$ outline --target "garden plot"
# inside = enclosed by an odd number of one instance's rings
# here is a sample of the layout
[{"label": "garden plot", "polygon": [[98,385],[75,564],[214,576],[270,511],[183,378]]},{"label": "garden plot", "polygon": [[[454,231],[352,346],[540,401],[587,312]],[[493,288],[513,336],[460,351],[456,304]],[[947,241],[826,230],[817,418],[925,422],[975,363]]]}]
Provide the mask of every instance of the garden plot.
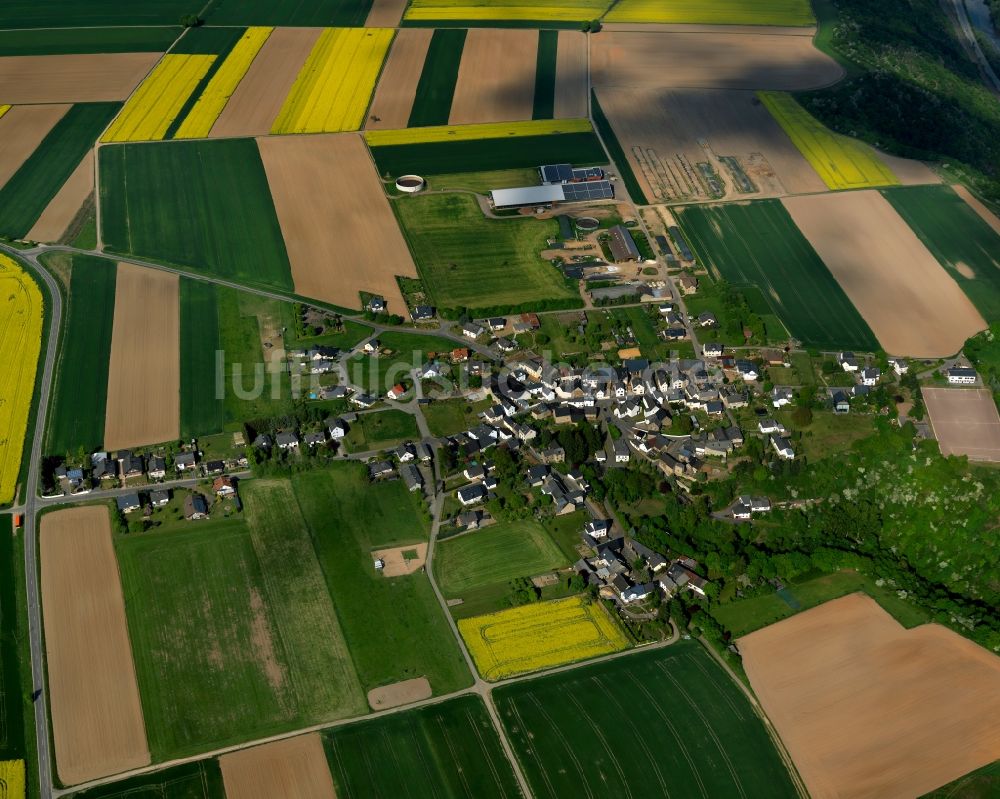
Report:
[{"label": "garden plot", "polygon": [[6,103],[20,104],[119,101],[129,96],[160,58],[161,53],[116,53],[112,54],[24,56],[0,57],[0,98]]}]

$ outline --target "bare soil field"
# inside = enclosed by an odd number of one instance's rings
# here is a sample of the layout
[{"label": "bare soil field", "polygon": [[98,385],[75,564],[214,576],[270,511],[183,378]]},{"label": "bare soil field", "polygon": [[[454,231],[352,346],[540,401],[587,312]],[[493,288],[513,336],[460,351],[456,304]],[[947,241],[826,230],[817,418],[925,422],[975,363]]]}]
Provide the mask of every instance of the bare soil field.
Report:
[{"label": "bare soil field", "polygon": [[408,704],[432,697],[432,691],[429,681],[424,677],[418,677],[373,689],[368,692],[368,700],[370,707],[374,710],[383,710]]},{"label": "bare soil field", "polygon": [[54,242],[61,238],[87,199],[95,190],[94,162],[94,151],[90,149],[29,231],[26,238],[33,241]]},{"label": "bare soil field", "polygon": [[21,56],[0,57],[0,96],[4,103],[15,104],[117,101],[126,99],[152,68],[162,53],[116,53],[111,54]]},{"label": "bare soil field", "polygon": [[1000,219],[964,186],[960,185],[952,185],[952,189],[961,198],[1000,236]]},{"label": "bare soil field", "polygon": [[222,755],[219,760],[227,799],[272,799],[277,796],[286,799],[335,799],[335,790],[321,739],[318,733],[312,733]]},{"label": "bare soil field", "polygon": [[42,140],[71,107],[68,105],[40,105],[36,106],[13,106],[0,119],[0,188],[8,181],[37,147]]},{"label": "bare soil field", "polygon": [[407,126],[419,80],[433,32],[432,28],[405,28],[397,32],[377,87],[366,124],[366,129],[401,129]]},{"label": "bare soil field", "polygon": [[972,460],[996,462],[1000,461],[1000,417],[990,389],[942,388],[928,387],[922,390],[932,427],[943,455],[966,455]]},{"label": "bare soil field", "polygon": [[573,31],[563,30],[558,33],[554,114],[556,119],[569,118],[582,118],[588,116],[587,40],[584,34]]},{"label": "bare soil field", "polygon": [[676,87],[683,88],[775,89],[797,90],[828,85],[842,78],[843,70],[836,62],[814,48],[811,38],[806,36],[711,31],[707,32],[605,32],[593,38],[591,49],[591,68],[594,85],[599,87],[624,86],[639,88]]},{"label": "bare soil field", "polygon": [[113,545],[108,509],[102,505],[57,511],[43,516],[40,529],[41,581],[50,704],[58,776],[65,785],[72,785],[151,763],[129,639],[120,580]]},{"label": "bare soil field", "polygon": [[[598,90],[598,99],[614,130],[646,195],[652,202],[773,197],[793,193],[826,191],[826,185],[752,91],[687,90],[614,88]],[[741,194],[729,168],[718,160],[720,156],[733,156],[758,191]],[[710,165],[722,180],[725,192],[722,196],[712,195],[698,167],[699,163]]]},{"label": "bare soil field", "polygon": [[257,140],[289,257],[296,293],[350,308],[361,309],[359,291],[382,295],[388,302],[389,312],[406,315],[406,307],[396,281],[396,275],[417,277],[417,271],[362,138],[352,133],[301,137],[265,137]]},{"label": "bare soil field", "polygon": [[912,799],[1000,758],[1000,659],[952,631],[931,623],[907,631],[867,595],[853,594],[824,604],[739,639],[744,667],[760,702],[788,750],[813,799]]},{"label": "bare soil field", "polygon": [[110,450],[177,439],[179,435],[180,395],[179,314],[179,279],[177,275],[120,262],[118,267],[109,372],[104,445]]},{"label": "bare soil field", "polygon": [[538,39],[538,30],[473,28],[467,33],[448,124],[462,124],[528,120],[532,118]]},{"label": "bare soil field", "polygon": [[407,4],[407,0],[374,0],[365,22],[365,27],[395,28],[399,26],[402,16]]},{"label": "bare soil field", "polygon": [[878,159],[886,165],[904,186],[938,184],[942,182],[942,178],[926,164],[920,161],[892,155],[876,149]]},{"label": "bare soil field", "polygon": [[323,28],[294,28],[278,27],[273,30],[213,126],[210,137],[256,136],[268,134],[300,70],[322,32]]},{"label": "bare soil field", "polygon": [[985,328],[986,323],[970,300],[882,195],[875,191],[848,192],[784,198],[783,202],[796,224],[810,242],[871,328],[887,353],[927,358],[948,356],[960,350],[966,339]]},{"label": "bare soil field", "polygon": [[[400,547],[376,550],[372,552],[373,559],[381,559],[385,562],[381,573],[386,577],[393,577],[407,575],[420,570],[425,564],[428,545],[424,542]],[[416,554],[415,557],[405,558],[404,553]]]}]

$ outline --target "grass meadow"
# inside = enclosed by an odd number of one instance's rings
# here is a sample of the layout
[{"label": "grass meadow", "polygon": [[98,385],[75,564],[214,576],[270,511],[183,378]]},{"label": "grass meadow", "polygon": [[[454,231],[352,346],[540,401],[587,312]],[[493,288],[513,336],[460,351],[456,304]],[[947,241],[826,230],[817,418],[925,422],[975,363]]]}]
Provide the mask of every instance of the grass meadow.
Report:
[{"label": "grass meadow", "polygon": [[1000,236],[948,186],[920,186],[887,190],[882,193],[930,251],[952,276],[989,324],[1000,320]]},{"label": "grass meadow", "polygon": [[222,398],[216,398],[216,352],[220,347],[220,335],[217,290],[216,285],[183,278],[180,282],[180,351],[181,373],[180,400],[181,405],[180,428],[182,438],[197,437],[221,431],[224,424],[224,407]]},{"label": "grass meadow", "polygon": [[336,468],[299,474],[292,478],[295,494],[309,530],[364,690],[420,676],[426,677],[436,695],[466,687],[473,681],[426,574],[420,572],[395,578],[382,577],[373,567],[371,550],[384,546],[396,546],[428,540],[429,520],[426,511],[400,481],[370,484],[363,464],[338,464]]},{"label": "grass meadow", "polygon": [[466,307],[471,309],[505,305],[513,306],[547,300],[567,300],[578,296],[574,286],[565,279],[560,271],[538,256],[546,246],[546,239],[556,237],[559,225],[553,220],[514,219],[508,220],[486,219],[471,195],[445,194],[409,198],[394,204],[423,281],[438,308]]},{"label": "grass meadow", "polygon": [[18,562],[15,555],[12,520],[8,514],[0,517],[0,761],[25,758],[24,723],[19,653],[23,634],[17,612],[15,569]]},{"label": "grass meadow", "polygon": [[688,241],[699,260],[716,274],[736,286],[754,285],[760,288],[773,310],[793,336],[810,348],[873,351],[879,346],[875,336],[816,252],[795,225],[779,200],[766,200],[752,203],[678,208],[676,215]]},{"label": "grass meadow", "polygon": [[27,233],[94,143],[100,133],[121,106],[117,103],[88,103],[73,105],[45,137],[34,151],[0,190],[0,235],[20,239]]},{"label": "grass meadow", "polygon": [[0,56],[136,52],[165,52],[181,32],[181,27],[160,27],[94,28],[52,28],[33,30],[10,30],[0,31]]},{"label": "grass meadow", "polygon": [[53,454],[66,454],[81,448],[88,452],[103,445],[108,374],[116,288],[116,269],[113,261],[85,255],[71,255],[69,291],[64,293],[64,317],[60,353],[52,395],[46,444],[46,451]]},{"label": "grass meadow", "polygon": [[338,797],[342,799],[364,799],[368,797],[415,796],[518,798],[521,794],[513,770],[502,749],[498,735],[480,696],[470,695],[456,698],[433,706],[390,715],[341,727],[324,734],[324,742]]},{"label": "grass meadow", "polygon": [[360,415],[344,439],[345,445],[350,452],[364,452],[393,447],[405,441],[418,439],[420,435],[415,418],[410,414],[400,410],[390,409]]},{"label": "grass meadow", "polygon": [[225,796],[223,781],[217,760],[212,759],[183,764],[150,774],[132,777],[123,780],[73,793],[70,799],[214,799]]},{"label": "grass meadow", "polygon": [[[682,640],[668,647],[498,688],[492,696],[519,762],[536,798],[549,799],[578,794],[597,796],[666,796],[673,795],[798,797],[793,783],[763,724],[740,689],[698,642]],[[624,742],[615,735],[618,730],[632,731]]]},{"label": "grass meadow", "polygon": [[475,403],[471,403],[464,398],[437,400],[421,408],[431,434],[435,436],[450,436],[468,429],[478,423],[477,414],[487,409],[491,404],[489,399]]},{"label": "grass meadow", "polygon": [[554,114],[558,37],[558,30],[540,30],[539,35],[536,63],[535,82],[532,119],[552,119]]},{"label": "grass meadow", "polygon": [[463,29],[440,29],[433,32],[415,93],[407,127],[417,127],[447,124],[452,103],[467,31]]},{"label": "grass meadow", "polygon": [[100,149],[101,203],[101,229],[107,250],[141,256],[242,283],[292,292],[293,286],[287,254],[257,146],[252,138],[209,141],[200,140],[105,146]]}]

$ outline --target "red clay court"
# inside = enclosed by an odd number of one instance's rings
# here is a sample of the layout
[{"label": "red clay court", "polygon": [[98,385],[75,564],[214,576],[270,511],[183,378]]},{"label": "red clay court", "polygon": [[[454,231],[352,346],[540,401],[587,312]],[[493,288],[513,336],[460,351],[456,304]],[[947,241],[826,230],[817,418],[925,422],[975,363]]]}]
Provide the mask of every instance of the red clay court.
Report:
[{"label": "red clay court", "polygon": [[922,392],[935,436],[938,441],[943,455],[967,455],[971,460],[1000,462],[1000,417],[991,392],[987,389],[939,388],[923,388]]}]

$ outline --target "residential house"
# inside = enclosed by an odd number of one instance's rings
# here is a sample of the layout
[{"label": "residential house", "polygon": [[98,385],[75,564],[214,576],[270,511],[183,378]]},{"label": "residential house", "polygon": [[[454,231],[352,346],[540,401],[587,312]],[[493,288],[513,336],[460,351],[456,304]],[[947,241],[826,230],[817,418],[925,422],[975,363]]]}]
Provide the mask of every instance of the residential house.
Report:
[{"label": "residential house", "polygon": [[406,463],[400,466],[399,472],[409,492],[417,491],[423,487],[423,479],[418,468],[414,464]]},{"label": "residential house", "polygon": [[889,362],[897,376],[904,376],[909,370],[909,364],[904,358],[890,358]]},{"label": "residential house", "polygon": [[630,450],[625,439],[618,439],[613,442],[613,446],[614,464],[624,464],[630,462]]},{"label": "residential house", "polygon": [[688,275],[681,275],[676,281],[678,288],[683,295],[687,295],[695,293],[698,287],[698,278]]},{"label": "residential house", "polygon": [[[270,451],[273,446],[273,439],[267,434],[260,434],[253,440],[253,447],[266,451]],[[182,470],[180,466],[177,466],[178,470]],[[177,465],[175,457],[175,466]]]},{"label": "residential house", "polygon": [[333,439],[338,440],[343,438],[348,433],[349,429],[347,422],[340,418],[327,419],[329,433]]},{"label": "residential house", "polygon": [[300,441],[298,435],[293,431],[286,431],[280,432],[276,435],[276,441],[279,449],[286,450],[298,449]]},{"label": "residential house", "polygon": [[784,426],[773,418],[766,418],[758,420],[758,428],[761,434],[782,434],[786,432]]},{"label": "residential house", "polygon": [[505,329],[507,325],[507,319],[503,317],[492,317],[487,320],[490,329],[494,331],[501,331]]},{"label": "residential house", "polygon": [[759,376],[756,366],[750,360],[736,360],[735,365],[735,369],[744,381],[756,381]]},{"label": "residential house", "polygon": [[458,514],[455,519],[456,526],[468,531],[479,529],[484,519],[484,515],[482,511],[476,510],[467,510]]},{"label": "residential house", "polygon": [[148,461],[147,470],[148,476],[153,479],[164,479],[166,476],[166,462],[165,458],[158,456],[151,456]]},{"label": "residential house", "polygon": [[328,346],[316,346],[309,349],[306,353],[307,360],[315,362],[326,361],[331,361],[337,358],[339,351],[337,348]]},{"label": "residential house", "polygon": [[406,394],[406,389],[402,384],[398,383],[390,388],[386,394],[386,397],[391,400],[398,400]]},{"label": "residential house", "polygon": [[612,523],[610,519],[595,519],[586,523],[583,532],[595,539],[602,539],[607,537],[610,533],[612,527]]},{"label": "residential house", "polygon": [[835,414],[847,414],[850,410],[850,403],[849,398],[845,392],[841,390],[835,390],[832,395],[832,401],[833,409]]},{"label": "residential house", "polygon": [[417,457],[421,462],[428,462],[432,460],[433,455],[432,446],[422,441],[415,444],[415,449]]},{"label": "residential house", "polygon": [[516,343],[510,338],[503,337],[496,340],[495,345],[500,352],[507,353],[514,352],[518,348]]},{"label": "residential house", "polygon": [[645,599],[651,595],[655,589],[655,583],[644,583],[629,587],[625,591],[621,592],[620,596],[623,603],[628,604]]},{"label": "residential house", "polygon": [[436,311],[434,307],[425,305],[417,306],[411,311],[411,319],[415,322],[420,322],[432,320],[436,316]]},{"label": "residential house", "polygon": [[304,440],[306,445],[311,448],[322,446],[327,442],[325,429],[320,431],[310,432],[305,435]]},{"label": "residential house", "polygon": [[170,500],[170,494],[169,490],[154,490],[149,493],[150,502],[153,507],[162,507],[168,504]]},{"label": "residential house", "polygon": [[482,465],[472,462],[464,469],[463,474],[466,479],[472,481],[481,481],[486,475],[486,471]]},{"label": "residential house", "polygon": [[947,380],[949,384],[961,385],[966,384],[975,384],[977,379],[977,374],[974,368],[966,367],[956,367],[949,368],[946,372]]},{"label": "residential house", "polygon": [[724,345],[717,342],[710,342],[703,345],[703,353],[705,357],[720,357],[723,355]]},{"label": "residential house", "polygon": [[792,403],[794,399],[794,392],[792,388],[788,387],[780,387],[776,386],[771,393],[771,399],[773,407],[778,408],[783,407]]},{"label": "residential house", "polygon": [[130,493],[116,498],[116,504],[119,510],[123,513],[129,513],[139,509],[141,506],[141,501],[138,493]]},{"label": "residential house", "polygon": [[145,461],[144,456],[127,451],[119,452],[120,473],[124,481],[125,479],[142,477],[145,472]]},{"label": "residential house", "polygon": [[457,493],[457,497],[463,506],[469,506],[479,504],[485,501],[488,495],[487,490],[481,485],[477,484],[459,489]]},{"label": "residential house", "polygon": [[185,497],[184,508],[184,515],[187,520],[197,520],[207,518],[209,514],[207,499],[202,494],[195,492],[191,492]]},{"label": "residential house", "polygon": [[228,475],[224,475],[216,478],[213,482],[213,491],[216,496],[224,498],[235,496],[237,492],[234,478]]},{"label": "residential house", "polygon": [[872,387],[877,385],[881,376],[880,368],[872,367],[868,367],[862,370],[861,369],[860,377],[862,385]]},{"label": "residential house", "polygon": [[845,372],[856,372],[860,369],[858,360],[854,353],[845,351],[838,354],[837,361]]},{"label": "residential house", "polygon": [[395,449],[394,454],[399,463],[409,463],[416,460],[416,451],[414,446],[408,442],[400,445]]},{"label": "residential house", "polygon": [[718,321],[716,315],[711,312],[704,312],[698,315],[697,320],[698,325],[703,328],[713,328],[718,326]]},{"label": "residential house", "polygon": [[482,336],[487,332],[485,327],[477,322],[470,321],[463,323],[461,330],[463,336],[474,340]]},{"label": "residential house", "polygon": [[387,309],[387,304],[384,298],[378,296],[374,296],[369,299],[367,306],[367,310],[373,313],[384,313]]},{"label": "residential house", "polygon": [[369,475],[371,479],[382,479],[390,477],[394,474],[394,469],[392,464],[387,461],[380,461],[374,463],[369,466]]},{"label": "residential house", "polygon": [[368,354],[373,354],[378,352],[381,348],[381,341],[376,337],[365,342],[363,346],[363,351]]},{"label": "residential house", "polygon": [[373,406],[378,402],[377,398],[362,392],[353,395],[350,399],[351,404],[363,409],[369,408]]},{"label": "residential house", "polygon": [[772,447],[780,457],[787,460],[791,460],[795,458],[795,453],[787,439],[783,436],[774,434],[771,438]]},{"label": "residential house", "polygon": [[740,499],[738,499],[732,507],[732,515],[734,519],[742,521],[750,520],[752,516],[752,510],[749,504]]},{"label": "residential house", "polygon": [[539,457],[542,462],[546,464],[557,463],[561,463],[565,461],[565,451],[560,445],[553,445],[539,453]]}]

